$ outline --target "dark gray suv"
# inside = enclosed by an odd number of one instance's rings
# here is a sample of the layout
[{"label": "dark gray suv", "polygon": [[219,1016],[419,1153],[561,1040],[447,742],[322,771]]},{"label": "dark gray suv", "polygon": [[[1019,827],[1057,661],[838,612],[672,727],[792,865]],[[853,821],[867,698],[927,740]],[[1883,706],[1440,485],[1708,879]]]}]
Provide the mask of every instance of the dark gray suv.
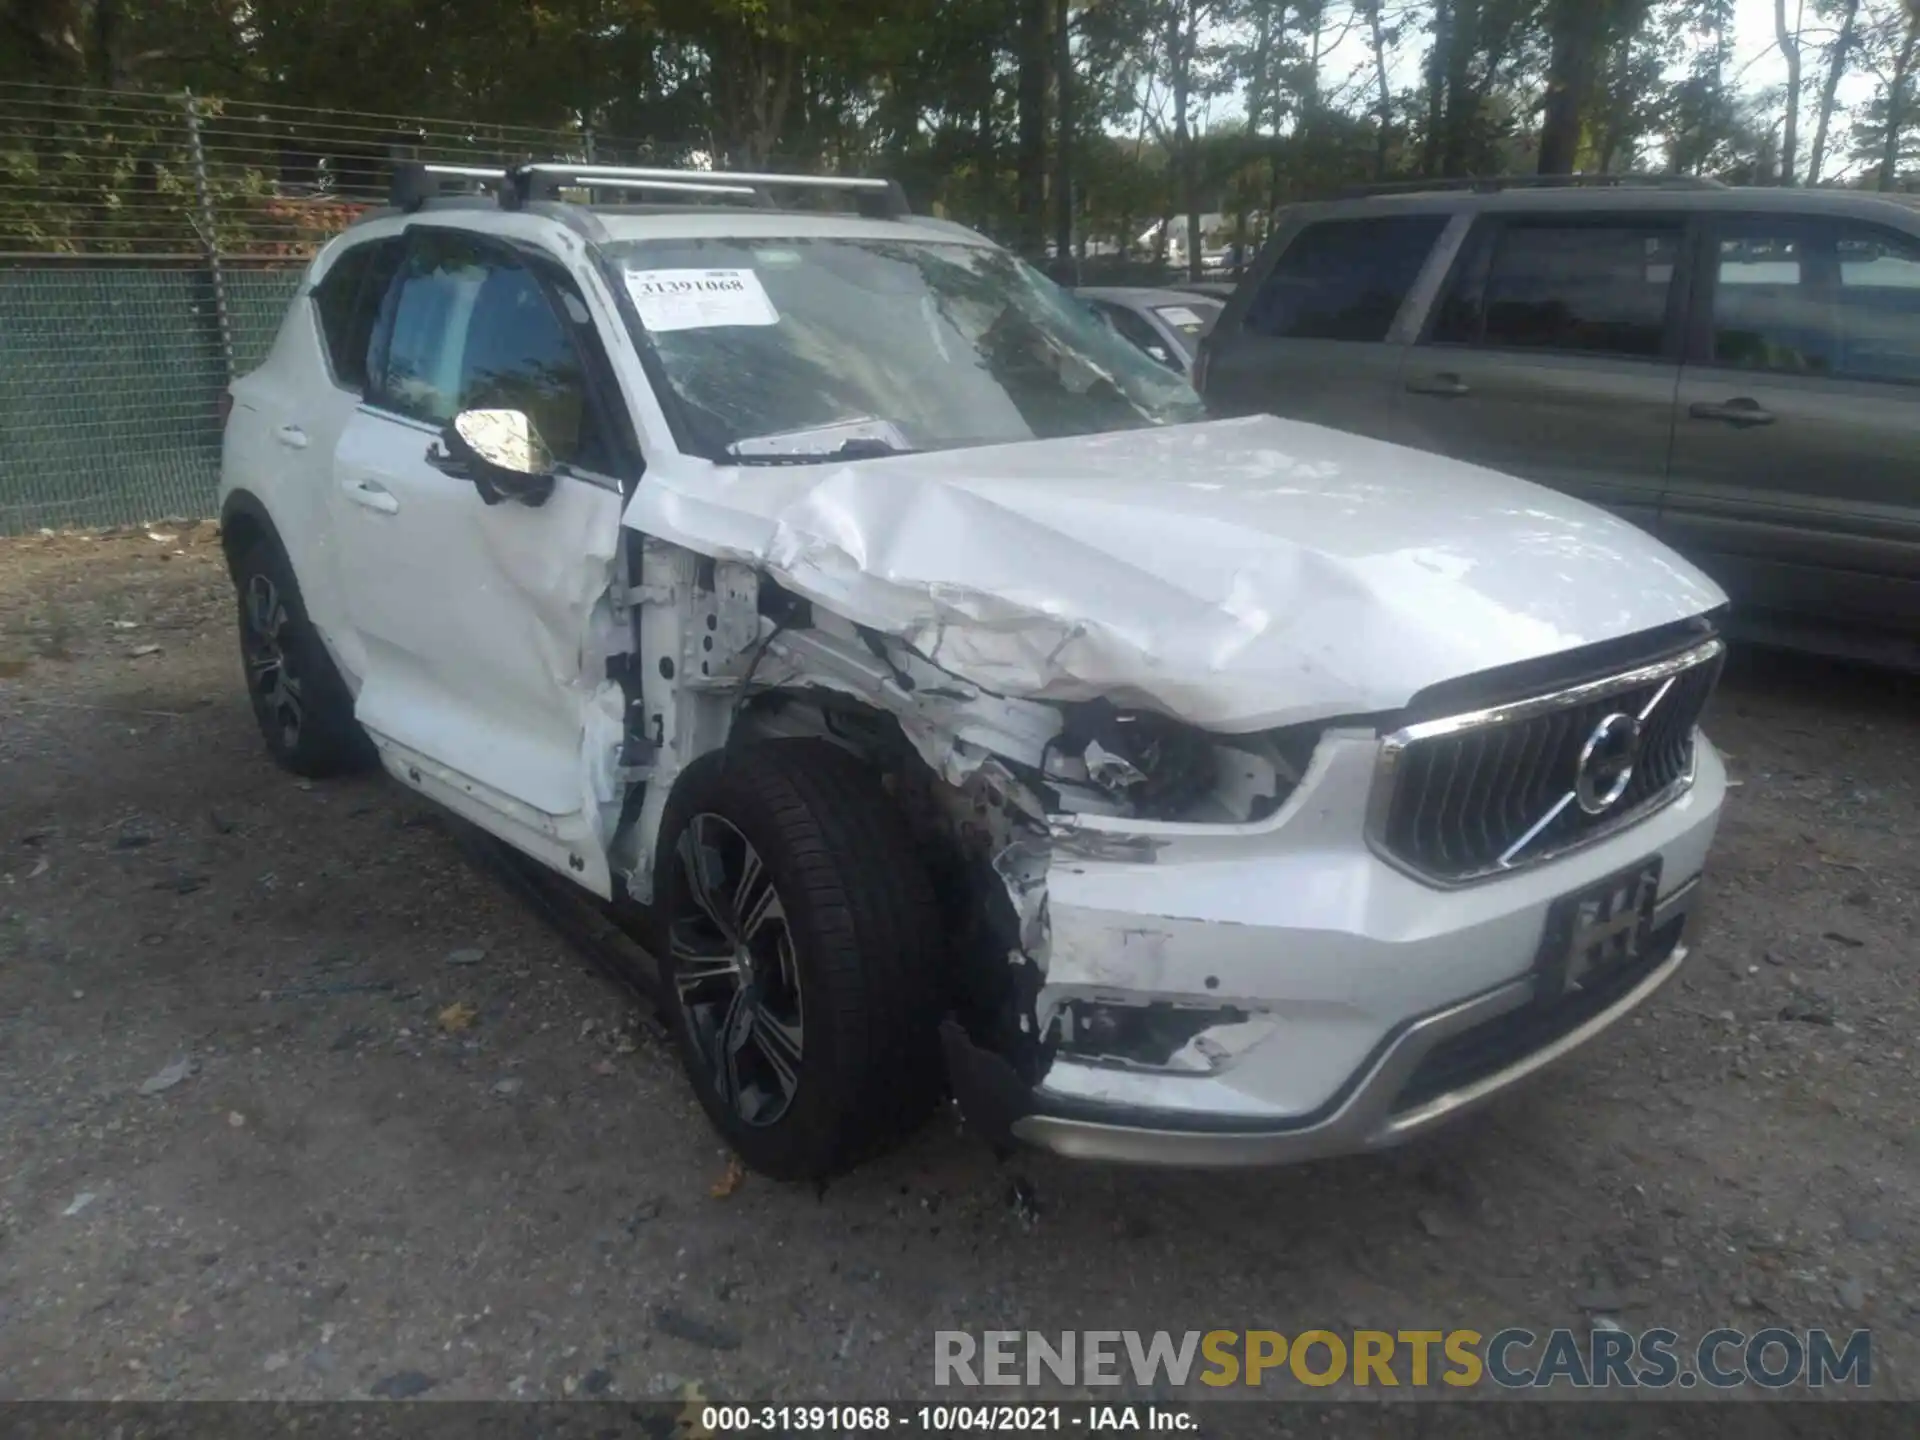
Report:
[{"label": "dark gray suv", "polygon": [[1766,640],[1920,664],[1920,206],[1858,192],[1747,189],[1653,182],[1599,188],[1434,189],[1291,207],[1204,344],[1198,383],[1221,415],[1269,412],[1392,440],[1533,479],[1614,510],[1671,543],[1716,578],[1735,601],[1739,628]]}]

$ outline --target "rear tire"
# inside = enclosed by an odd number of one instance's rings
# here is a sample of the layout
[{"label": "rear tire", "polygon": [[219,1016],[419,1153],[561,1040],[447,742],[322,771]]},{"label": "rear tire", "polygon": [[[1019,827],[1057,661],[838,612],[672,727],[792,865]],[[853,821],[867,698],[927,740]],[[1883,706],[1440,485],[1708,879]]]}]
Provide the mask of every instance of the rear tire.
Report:
[{"label": "rear tire", "polygon": [[777,740],[702,756],[680,776],[664,817],[655,875],[664,1000],[687,1073],[710,1119],[751,1169],[782,1180],[819,1179],[846,1169],[910,1134],[938,1099],[941,1073],[938,1033],[944,931],[931,884],[902,819],[873,771],[833,745],[813,740]]},{"label": "rear tire", "polygon": [[316,779],[365,768],[375,759],[372,744],[354,718],[352,697],[307,615],[291,566],[271,539],[258,538],[244,549],[233,567],[241,650],[250,702],[268,752],[279,765],[297,775]]}]

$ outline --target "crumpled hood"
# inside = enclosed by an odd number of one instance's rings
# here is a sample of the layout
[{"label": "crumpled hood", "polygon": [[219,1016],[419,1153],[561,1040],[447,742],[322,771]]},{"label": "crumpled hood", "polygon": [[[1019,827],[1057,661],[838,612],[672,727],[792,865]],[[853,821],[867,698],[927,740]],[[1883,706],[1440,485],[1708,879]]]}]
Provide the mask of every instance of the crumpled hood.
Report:
[{"label": "crumpled hood", "polygon": [[715,467],[693,460],[650,470],[626,512],[626,525],[710,556],[751,562],[800,595],[856,623],[898,637],[953,674],[1002,695],[1061,700],[1104,697],[1230,732],[1395,708],[1436,682],[1649,629],[1712,609],[1726,598],[1709,579],[1647,534],[1587,504],[1494,472],[1316,426],[1264,417],[802,467]]}]

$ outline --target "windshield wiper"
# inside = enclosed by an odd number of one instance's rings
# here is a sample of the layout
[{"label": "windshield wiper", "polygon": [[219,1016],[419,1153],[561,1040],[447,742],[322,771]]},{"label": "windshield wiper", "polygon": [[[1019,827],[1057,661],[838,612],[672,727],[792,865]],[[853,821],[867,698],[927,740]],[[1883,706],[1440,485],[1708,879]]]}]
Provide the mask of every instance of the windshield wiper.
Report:
[{"label": "windshield wiper", "polygon": [[726,460],[736,465],[801,465],[833,460],[849,460],[918,454],[923,452],[913,448],[899,447],[880,437],[858,437],[847,440],[833,450],[801,453],[757,453],[729,455]]}]

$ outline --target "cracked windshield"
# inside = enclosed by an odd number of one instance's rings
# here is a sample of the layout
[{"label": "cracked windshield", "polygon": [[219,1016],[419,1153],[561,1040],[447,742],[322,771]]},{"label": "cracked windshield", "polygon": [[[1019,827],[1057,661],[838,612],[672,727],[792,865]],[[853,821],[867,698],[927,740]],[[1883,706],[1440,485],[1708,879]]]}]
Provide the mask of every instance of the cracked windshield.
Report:
[{"label": "cracked windshield", "polygon": [[1185,381],[1141,354],[1077,302],[1023,263],[983,247],[848,239],[730,240],[685,239],[609,246],[697,449],[741,463],[776,463],[824,457],[850,458],[1061,437],[1204,419],[1202,403]]}]

